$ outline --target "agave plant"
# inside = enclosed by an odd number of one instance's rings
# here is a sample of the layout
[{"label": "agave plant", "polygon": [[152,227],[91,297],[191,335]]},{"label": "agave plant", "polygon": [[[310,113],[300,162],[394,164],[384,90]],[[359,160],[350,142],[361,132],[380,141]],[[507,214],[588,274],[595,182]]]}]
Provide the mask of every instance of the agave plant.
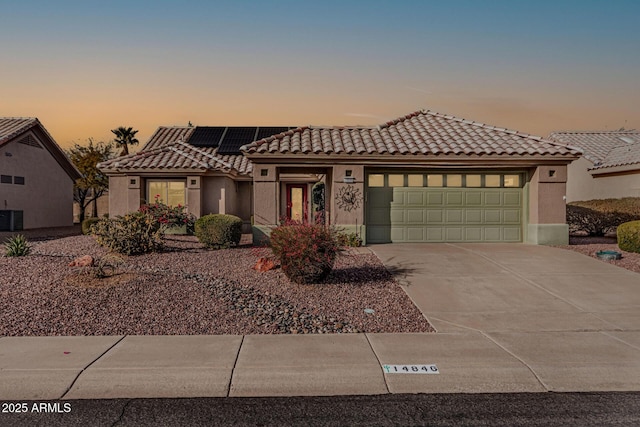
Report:
[{"label": "agave plant", "polygon": [[31,248],[27,240],[24,236],[19,234],[12,237],[4,244],[5,250],[5,255],[10,257],[27,256],[30,252]]}]

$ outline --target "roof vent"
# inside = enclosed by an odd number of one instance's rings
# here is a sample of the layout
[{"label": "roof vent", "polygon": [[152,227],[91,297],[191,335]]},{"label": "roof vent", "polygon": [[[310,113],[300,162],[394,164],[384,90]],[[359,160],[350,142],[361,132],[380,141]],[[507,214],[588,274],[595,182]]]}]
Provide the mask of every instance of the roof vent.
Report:
[{"label": "roof vent", "polygon": [[626,143],[632,144],[636,142],[634,139],[624,136],[620,136],[622,137],[618,137],[618,138]]}]

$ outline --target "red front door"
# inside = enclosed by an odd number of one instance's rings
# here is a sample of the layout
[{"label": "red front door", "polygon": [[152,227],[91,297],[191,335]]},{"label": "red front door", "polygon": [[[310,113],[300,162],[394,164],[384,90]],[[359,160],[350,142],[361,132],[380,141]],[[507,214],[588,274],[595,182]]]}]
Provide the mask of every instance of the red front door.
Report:
[{"label": "red front door", "polygon": [[303,222],[307,221],[307,184],[287,184],[286,187],[287,218],[296,221]]}]

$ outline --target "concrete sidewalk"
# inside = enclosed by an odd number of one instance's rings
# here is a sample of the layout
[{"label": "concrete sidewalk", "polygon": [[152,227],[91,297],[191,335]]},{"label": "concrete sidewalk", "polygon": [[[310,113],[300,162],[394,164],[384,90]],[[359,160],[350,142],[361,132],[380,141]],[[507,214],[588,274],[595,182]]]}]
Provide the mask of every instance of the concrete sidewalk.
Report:
[{"label": "concrete sidewalk", "polygon": [[[531,245],[482,245],[379,245],[362,250],[373,250],[400,281],[401,285],[438,332],[434,334],[366,334],[209,336],[12,337],[0,337],[0,400],[41,400],[102,398],[351,395],[396,393],[594,391],[640,391],[640,275],[570,251]],[[429,365],[436,364],[439,374],[388,373],[382,365]]]}]

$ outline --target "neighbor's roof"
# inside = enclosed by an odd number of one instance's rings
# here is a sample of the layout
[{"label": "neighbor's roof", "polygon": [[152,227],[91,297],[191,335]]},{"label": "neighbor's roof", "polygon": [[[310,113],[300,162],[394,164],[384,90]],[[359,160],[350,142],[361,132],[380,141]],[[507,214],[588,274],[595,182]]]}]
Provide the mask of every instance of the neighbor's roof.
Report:
[{"label": "neighbor's roof", "polygon": [[241,147],[241,151],[251,154],[301,154],[386,155],[480,155],[535,156],[562,156],[574,158],[581,154],[579,150],[538,137],[515,131],[483,124],[426,110],[421,110],[376,127],[303,127],[257,141]]},{"label": "neighbor's roof", "polygon": [[6,118],[2,117],[4,118],[0,118],[0,147],[16,136],[22,133],[39,124],[38,118]]},{"label": "neighbor's roof", "polygon": [[17,137],[28,131],[33,130],[37,134],[40,141],[58,163],[65,171],[71,179],[75,180],[81,177],[80,173],[46,129],[37,118],[14,118],[0,117],[0,147],[12,141]]},{"label": "neighbor's roof", "polygon": [[106,171],[131,170],[160,171],[169,171],[177,169],[189,169],[202,171],[211,170],[217,170],[227,173],[237,173],[243,175],[250,175],[252,168],[251,162],[241,154],[218,154],[218,146],[197,147],[187,143],[196,129],[195,127],[159,127],[142,149],[136,153],[108,160],[99,164],[99,168]]},{"label": "neighbor's roof", "polygon": [[580,148],[584,151],[584,157],[594,164],[593,169],[627,165],[640,163],[640,132],[633,130],[619,130],[617,131],[568,131],[554,132],[549,135],[549,139],[556,142]]}]

